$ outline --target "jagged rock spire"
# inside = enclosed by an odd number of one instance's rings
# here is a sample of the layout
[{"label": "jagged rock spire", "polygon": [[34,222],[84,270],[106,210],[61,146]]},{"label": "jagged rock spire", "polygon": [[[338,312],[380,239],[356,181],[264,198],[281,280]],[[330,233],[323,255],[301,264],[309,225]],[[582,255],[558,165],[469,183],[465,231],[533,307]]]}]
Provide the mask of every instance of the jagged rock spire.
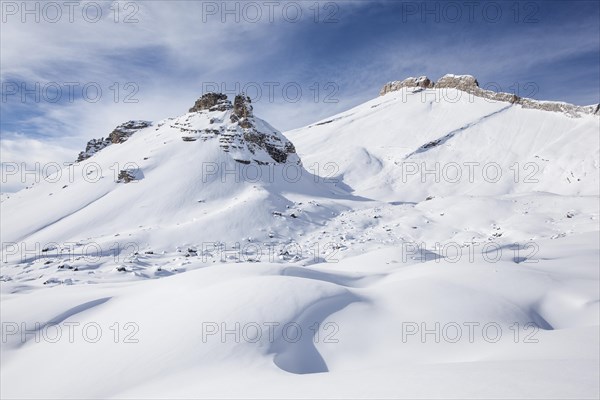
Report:
[{"label": "jagged rock spire", "polygon": [[251,99],[243,93],[241,93],[235,97],[233,107],[233,112],[240,118],[247,118],[253,116],[253,108],[251,104]]}]

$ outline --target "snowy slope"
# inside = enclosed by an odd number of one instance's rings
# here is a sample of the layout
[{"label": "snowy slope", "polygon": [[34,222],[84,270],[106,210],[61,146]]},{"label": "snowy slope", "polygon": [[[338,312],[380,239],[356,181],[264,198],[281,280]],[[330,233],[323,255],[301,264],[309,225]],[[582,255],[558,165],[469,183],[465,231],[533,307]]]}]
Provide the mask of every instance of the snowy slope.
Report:
[{"label": "snowy slope", "polygon": [[283,135],[256,115],[243,95],[230,102],[220,94],[203,95],[185,115],[153,123],[129,121],[104,138],[91,141],[76,164],[34,186],[3,198],[1,205],[2,261],[0,284],[2,329],[0,387],[2,398],[216,398],[349,397],[374,398],[596,398],[600,395],[599,184],[599,117],[590,113],[563,113],[523,106],[529,102],[491,101],[457,88],[437,88],[430,80],[412,79],[375,99],[340,114]]},{"label": "snowy slope", "polygon": [[[353,198],[331,184],[324,184],[303,168],[292,144],[269,124],[254,116],[240,119],[229,102],[226,107],[199,110],[140,129],[121,141],[116,140],[86,159],[48,177],[39,184],[10,196],[2,204],[2,230],[4,243],[12,243],[5,251],[5,257],[20,270],[19,260],[26,263],[41,262],[44,269],[63,269],[66,261],[67,267],[89,269],[90,259],[97,258],[93,270],[107,260],[111,270],[132,253],[150,252],[176,254],[189,248],[198,252],[222,242],[229,247],[241,241],[267,242],[274,245],[295,235],[315,220],[320,223],[333,215],[326,205],[319,207],[295,201],[297,197],[304,199],[318,198],[327,203],[329,198]],[[71,259],[83,256],[83,262]],[[70,257],[60,258],[65,252]]]},{"label": "snowy slope", "polygon": [[525,108],[505,102],[488,100],[453,88],[444,89],[403,88],[389,93],[340,114],[306,127],[285,133],[296,146],[307,168],[316,165],[336,164],[327,171],[320,171],[332,178],[339,177],[360,195],[391,201],[420,201],[429,196],[468,195],[495,195],[542,191],[567,195],[599,195],[599,142],[600,120],[597,115],[583,115],[576,119],[561,113]]}]

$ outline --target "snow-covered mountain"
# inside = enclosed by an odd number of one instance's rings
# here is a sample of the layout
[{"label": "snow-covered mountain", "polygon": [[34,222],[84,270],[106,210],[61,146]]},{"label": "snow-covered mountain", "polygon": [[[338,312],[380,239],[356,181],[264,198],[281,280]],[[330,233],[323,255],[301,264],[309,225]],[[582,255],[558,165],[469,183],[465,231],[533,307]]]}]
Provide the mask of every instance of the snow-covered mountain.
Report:
[{"label": "snow-covered mountain", "polygon": [[[284,134],[256,116],[247,96],[237,95],[232,103],[221,93],[204,94],[185,115],[157,122],[130,121],[120,125],[105,138],[91,140],[74,164],[2,200],[2,397],[424,397],[597,397],[600,347],[599,238],[600,148],[598,107],[531,100],[480,89],[474,76],[446,75],[436,82],[424,76],[386,84],[378,97],[352,109]],[[102,331],[102,338],[92,342],[80,328],[90,323]],[[63,336],[52,343],[44,334],[51,325],[63,326]],[[73,341],[68,340],[66,323],[77,323]]]},{"label": "snow-covered mountain", "polygon": [[[83,270],[98,267],[81,258],[64,263],[60,256],[62,252],[84,256],[89,252],[102,255],[101,260],[112,260],[114,255],[150,252],[199,253],[205,243],[224,243],[228,245],[243,240],[278,240],[292,235],[312,218],[321,221],[327,218],[319,208],[304,203],[295,213],[294,195],[325,197],[346,194],[332,185],[319,184],[317,179],[303,168],[291,142],[266,122],[254,116],[249,99],[238,95],[233,104],[223,95],[210,93],[199,99],[189,113],[152,124],[146,121],[130,121],[119,126],[106,138],[91,140],[74,164],[45,178],[41,183],[10,196],[2,205],[2,230],[4,243],[16,243],[20,250],[10,246],[7,257],[21,267],[20,262],[32,263],[39,262],[43,255],[46,270],[69,268]],[[34,249],[41,248],[24,257],[20,247]],[[123,265],[110,261],[111,268],[124,269]]]},{"label": "snow-covered mountain", "polygon": [[359,194],[383,200],[420,201],[429,196],[474,195],[498,195],[514,193],[543,192],[567,195],[599,195],[599,121],[598,106],[579,107],[563,103],[543,102],[527,99],[512,99],[513,95],[485,91],[478,88],[476,79],[471,76],[446,75],[435,84],[427,77],[413,78],[386,84],[379,97],[340,114],[287,133],[301,153],[305,166],[333,164],[329,174],[341,179]]}]

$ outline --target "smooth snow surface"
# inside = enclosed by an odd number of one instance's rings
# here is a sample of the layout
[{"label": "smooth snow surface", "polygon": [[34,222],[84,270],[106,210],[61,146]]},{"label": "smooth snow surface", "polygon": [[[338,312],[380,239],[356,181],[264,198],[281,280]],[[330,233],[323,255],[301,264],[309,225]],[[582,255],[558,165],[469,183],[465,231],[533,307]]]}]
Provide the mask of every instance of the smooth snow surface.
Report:
[{"label": "smooth snow surface", "polygon": [[[231,111],[192,113],[157,123],[30,187],[2,198],[1,342],[1,398],[163,398],[167,397],[322,398],[598,398],[600,391],[599,117],[588,115],[578,118],[477,98],[456,90],[405,89],[377,98],[348,111],[285,134],[298,151],[281,165],[264,153],[249,153],[248,146],[223,150],[221,135],[234,127],[228,122]],[[268,123],[255,118],[256,130],[278,134]],[[122,170],[135,181],[118,181]],[[250,164],[235,161],[253,158]]]}]

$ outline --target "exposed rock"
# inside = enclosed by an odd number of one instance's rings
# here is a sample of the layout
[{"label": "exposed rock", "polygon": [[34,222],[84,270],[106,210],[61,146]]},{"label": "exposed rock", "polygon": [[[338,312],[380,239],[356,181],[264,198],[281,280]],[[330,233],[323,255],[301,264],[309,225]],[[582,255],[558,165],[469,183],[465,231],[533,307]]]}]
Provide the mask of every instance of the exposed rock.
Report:
[{"label": "exposed rock", "polygon": [[[265,131],[264,127],[258,130],[257,126],[262,126],[262,123],[258,124],[254,118],[253,109],[250,98],[242,93],[234,98],[233,109],[229,119],[232,124],[224,131],[212,130],[212,137],[218,137],[220,146],[224,151],[232,154],[237,162],[244,164],[254,162],[260,165],[268,164],[272,162],[279,163],[285,163],[290,161],[290,155],[294,155],[294,161],[300,163],[295,148],[292,143],[279,132],[275,131]],[[264,158],[267,154],[273,161]]]},{"label": "exposed rock", "polygon": [[227,99],[227,95],[221,93],[217,93],[211,92],[203,95],[196,101],[193,107],[189,109],[189,112],[196,112],[204,110],[215,111],[224,111],[228,110],[232,108],[231,102]]},{"label": "exposed rock", "polygon": [[589,114],[594,115],[594,106],[580,106],[567,103],[563,102],[541,101],[526,98],[522,98],[516,103],[520,105],[524,108],[528,108],[556,112],[561,112],[567,115],[575,118],[580,117],[580,114]]},{"label": "exposed rock", "polygon": [[459,75],[447,74],[434,83],[424,76],[417,78],[408,78],[402,81],[396,81],[385,84],[379,94],[382,95],[405,88],[444,89],[455,89],[480,97],[495,101],[506,102],[513,104],[519,105],[524,108],[537,109],[546,111],[559,112],[571,117],[580,117],[580,114],[600,115],[600,105],[580,106],[562,102],[542,101],[527,98],[523,98],[511,93],[497,92],[480,88],[477,79],[470,75]]},{"label": "exposed rock", "polygon": [[392,91],[396,91],[406,87],[410,88],[414,87],[429,88],[434,88],[434,83],[428,77],[424,76],[417,77],[419,78],[411,77],[407,78],[402,81],[396,81],[390,82],[385,85],[380,92],[380,95],[383,95],[387,93]]},{"label": "exposed rock", "polygon": [[241,132],[234,130],[228,130],[220,136],[219,141],[220,147],[226,152],[231,152],[235,150],[242,150],[246,148],[250,154],[248,156],[255,156],[254,158],[246,159],[242,159],[236,156],[236,161],[247,164],[253,161],[261,165],[267,164],[267,162],[260,161],[258,156],[262,151],[266,152],[273,161],[277,163],[285,163],[289,161],[290,155],[294,155],[298,163],[300,162],[293,144],[278,132],[268,133],[259,131],[254,128],[243,128]]},{"label": "exposed rock", "polygon": [[323,122],[317,123],[314,125],[317,126],[328,124],[334,121],[335,120],[328,120]]},{"label": "exposed rock", "polygon": [[119,173],[118,177],[117,182],[122,183],[127,183],[131,182],[135,180],[135,175],[129,171],[127,170],[121,170]]},{"label": "exposed rock", "polygon": [[253,117],[253,108],[251,104],[251,100],[247,95],[246,97],[243,93],[236,96],[234,100],[233,107],[233,112],[231,116],[231,122],[239,122],[239,125],[243,128],[251,128],[252,124],[249,118]]},{"label": "exposed rock", "polygon": [[468,91],[479,87],[479,84],[476,78],[470,75],[458,75],[449,74],[442,76],[439,81],[435,83],[435,88],[439,89],[444,88],[453,88],[465,91]]},{"label": "exposed rock", "polygon": [[[218,140],[219,147],[225,152],[230,153],[232,158],[238,162],[245,164],[254,163],[261,165],[284,163],[301,163],[294,146],[287,138],[264,121],[254,117],[251,99],[243,93],[235,96],[233,104],[228,100],[226,95],[221,93],[207,93],[197,100],[189,112],[208,115],[189,114],[176,118],[170,118],[158,124],[158,129],[166,123],[182,133],[181,139],[185,142],[205,142],[211,140]],[[136,132],[151,125],[149,121],[129,121],[116,127],[106,138],[92,139],[86,144],[86,150],[80,153],[77,161],[83,161],[108,146],[125,142]],[[116,182],[127,183],[143,179],[143,173],[139,170],[120,170]],[[205,118],[209,120],[212,128],[196,125],[197,121],[201,121]]]},{"label": "exposed rock", "polygon": [[85,151],[79,153],[77,160],[77,163],[89,158],[102,149],[112,144],[123,143],[133,134],[141,129],[151,126],[151,121],[135,121],[131,120],[118,126],[111,132],[107,138],[93,139],[87,142]]},{"label": "exposed rock", "polygon": [[253,117],[253,108],[251,104],[251,99],[243,94],[237,94],[234,100],[233,109],[233,113],[237,115],[238,117],[243,118]]},{"label": "exposed rock", "polygon": [[118,126],[109,136],[110,141],[114,144],[121,143],[125,142],[129,137],[139,130],[147,127],[151,126],[151,121],[136,121],[132,120]]},{"label": "exposed rock", "polygon": [[107,146],[111,144],[110,138],[101,138],[99,139],[93,139],[89,141],[86,145],[85,151],[80,152],[76,161],[80,162],[90,157]]}]

